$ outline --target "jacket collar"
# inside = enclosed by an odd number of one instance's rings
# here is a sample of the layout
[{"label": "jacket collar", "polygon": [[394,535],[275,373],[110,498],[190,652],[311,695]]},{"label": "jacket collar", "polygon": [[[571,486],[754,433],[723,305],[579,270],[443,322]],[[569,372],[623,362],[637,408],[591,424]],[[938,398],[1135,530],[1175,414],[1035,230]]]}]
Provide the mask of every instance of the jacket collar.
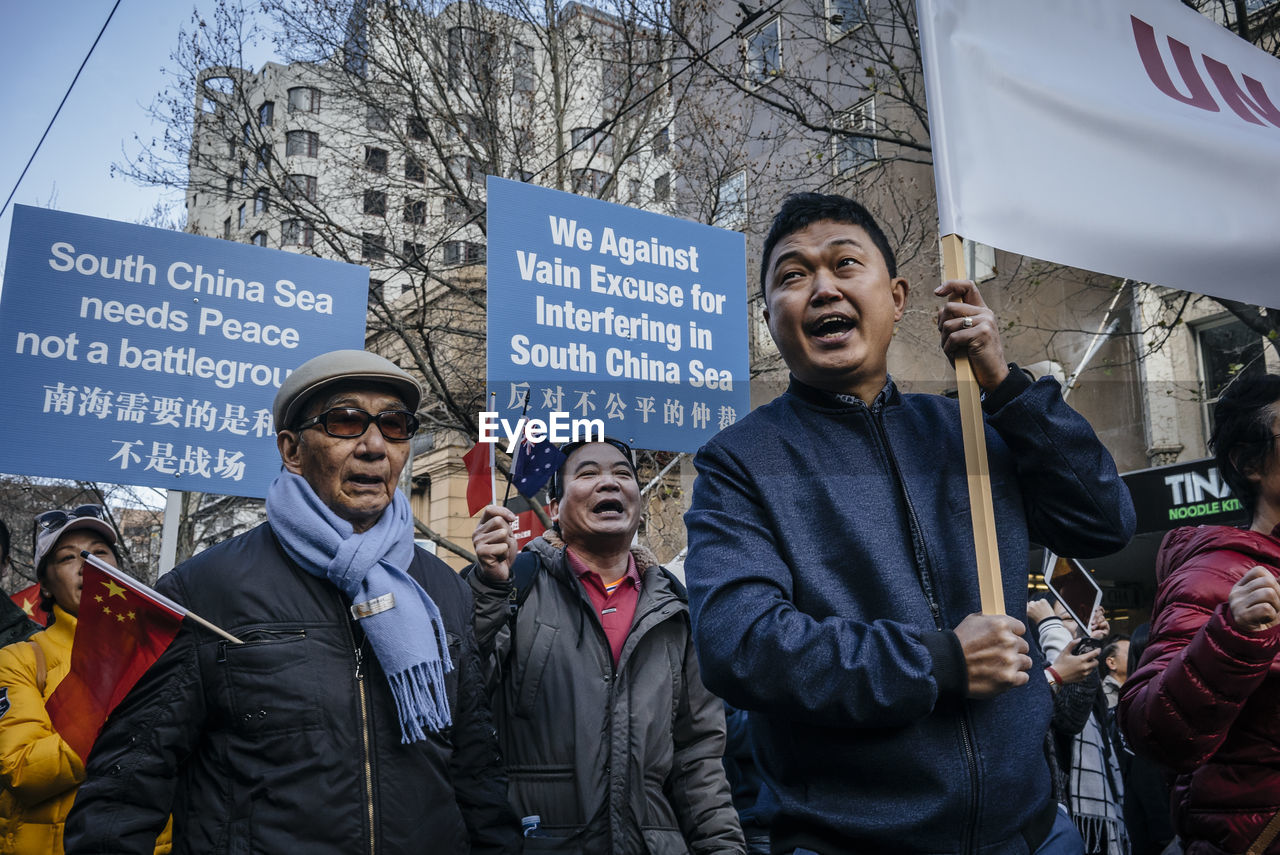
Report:
[{"label": "jacket collar", "polygon": [[63,647],[70,648],[72,644],[77,624],[77,617],[66,612],[55,604],[53,613],[55,620],[45,631],[50,640]]},{"label": "jacket collar", "polygon": [[[866,405],[856,399],[817,388],[805,383],[792,374],[788,386],[787,393],[816,406],[837,409],[854,409]],[[900,403],[901,395],[891,375],[887,375],[885,384],[869,408],[876,412],[890,404]]]},{"label": "jacket collar", "polygon": [[[658,562],[654,553],[644,546],[633,545],[630,551],[635,561],[636,569],[642,580],[641,591],[643,600],[651,597],[680,599]],[[571,583],[576,589],[580,586],[569,567],[565,554],[565,543],[556,531],[549,529],[530,543],[525,549],[535,552],[542,560],[549,573],[563,583]]]}]

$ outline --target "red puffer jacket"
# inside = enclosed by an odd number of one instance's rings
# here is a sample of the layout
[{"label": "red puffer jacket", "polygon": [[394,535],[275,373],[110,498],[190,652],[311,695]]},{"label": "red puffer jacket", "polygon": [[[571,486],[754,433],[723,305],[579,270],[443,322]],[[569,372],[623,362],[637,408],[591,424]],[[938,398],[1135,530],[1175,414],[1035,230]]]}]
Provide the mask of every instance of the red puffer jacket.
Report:
[{"label": "red puffer jacket", "polygon": [[[1190,855],[1245,852],[1280,808],[1280,670],[1275,659],[1280,651],[1280,628],[1249,635],[1237,631],[1231,623],[1227,602],[1230,589],[1251,567],[1262,564],[1280,577],[1280,526],[1269,535],[1225,527],[1206,526],[1173,530],[1164,538],[1157,562],[1158,593],[1151,624],[1151,639],[1138,668],[1125,684],[1119,706],[1120,722],[1134,748],[1179,773],[1171,802],[1174,825]],[[1280,853],[1279,839],[1266,848],[1266,853]]]}]

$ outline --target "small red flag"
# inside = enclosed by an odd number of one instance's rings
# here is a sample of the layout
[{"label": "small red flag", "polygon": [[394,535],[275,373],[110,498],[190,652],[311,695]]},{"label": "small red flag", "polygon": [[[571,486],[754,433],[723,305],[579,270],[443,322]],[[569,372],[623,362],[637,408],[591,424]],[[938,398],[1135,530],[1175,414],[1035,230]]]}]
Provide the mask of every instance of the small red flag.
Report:
[{"label": "small red flag", "polygon": [[473,516],[486,505],[494,501],[493,492],[493,474],[490,462],[491,443],[478,443],[462,457],[468,474],[467,498],[469,514]]},{"label": "small red flag", "polygon": [[83,569],[83,586],[69,672],[45,704],[52,725],[83,761],[87,757],[107,717],[175,638],[187,610],[119,571],[86,560]]},{"label": "small red flag", "polygon": [[40,607],[40,595],[39,584],[37,583],[11,595],[11,600],[22,609],[28,618],[43,626],[47,626],[49,615]]},{"label": "small red flag", "polygon": [[546,531],[545,527],[534,510],[520,512],[517,516],[518,521],[514,529],[517,545],[517,550],[523,549],[526,544]]}]

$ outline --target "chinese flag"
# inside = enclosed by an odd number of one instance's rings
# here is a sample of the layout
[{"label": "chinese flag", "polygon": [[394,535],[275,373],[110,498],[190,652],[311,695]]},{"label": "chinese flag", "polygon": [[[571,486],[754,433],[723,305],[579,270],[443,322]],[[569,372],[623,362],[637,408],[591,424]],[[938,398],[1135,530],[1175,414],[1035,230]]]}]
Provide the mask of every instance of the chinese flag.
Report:
[{"label": "chinese flag", "polygon": [[83,761],[87,758],[106,718],[174,639],[187,610],[119,571],[102,566],[100,562],[86,561],[83,570],[83,586],[69,673],[45,703],[52,725]]},{"label": "chinese flag", "polygon": [[39,584],[38,583],[11,595],[11,600],[22,609],[28,618],[43,626],[47,626],[49,616],[40,606]]},{"label": "chinese flag", "polygon": [[496,500],[492,494],[493,487],[492,470],[489,459],[491,445],[487,443],[478,443],[462,457],[468,474],[467,498],[469,514],[473,516],[486,505]]}]

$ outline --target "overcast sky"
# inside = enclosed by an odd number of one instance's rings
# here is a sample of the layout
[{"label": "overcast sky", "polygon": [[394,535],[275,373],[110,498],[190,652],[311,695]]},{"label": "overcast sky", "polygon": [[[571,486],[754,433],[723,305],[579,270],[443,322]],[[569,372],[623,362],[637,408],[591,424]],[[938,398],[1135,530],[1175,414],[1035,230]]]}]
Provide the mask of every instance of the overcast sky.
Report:
[{"label": "overcast sky", "polygon": [[[131,222],[147,217],[157,202],[167,198],[181,203],[181,196],[138,185],[110,174],[112,164],[139,150],[134,135],[148,140],[162,132],[148,120],[146,109],[166,83],[162,68],[167,67],[181,27],[189,23],[194,8],[211,9],[209,0],[123,0],[8,209],[0,219],[0,247],[7,256],[13,204],[53,207],[65,211]],[[0,114],[6,131],[0,135],[0,204],[7,197],[116,0],[0,0],[0,78],[7,82],[0,89]]]}]

